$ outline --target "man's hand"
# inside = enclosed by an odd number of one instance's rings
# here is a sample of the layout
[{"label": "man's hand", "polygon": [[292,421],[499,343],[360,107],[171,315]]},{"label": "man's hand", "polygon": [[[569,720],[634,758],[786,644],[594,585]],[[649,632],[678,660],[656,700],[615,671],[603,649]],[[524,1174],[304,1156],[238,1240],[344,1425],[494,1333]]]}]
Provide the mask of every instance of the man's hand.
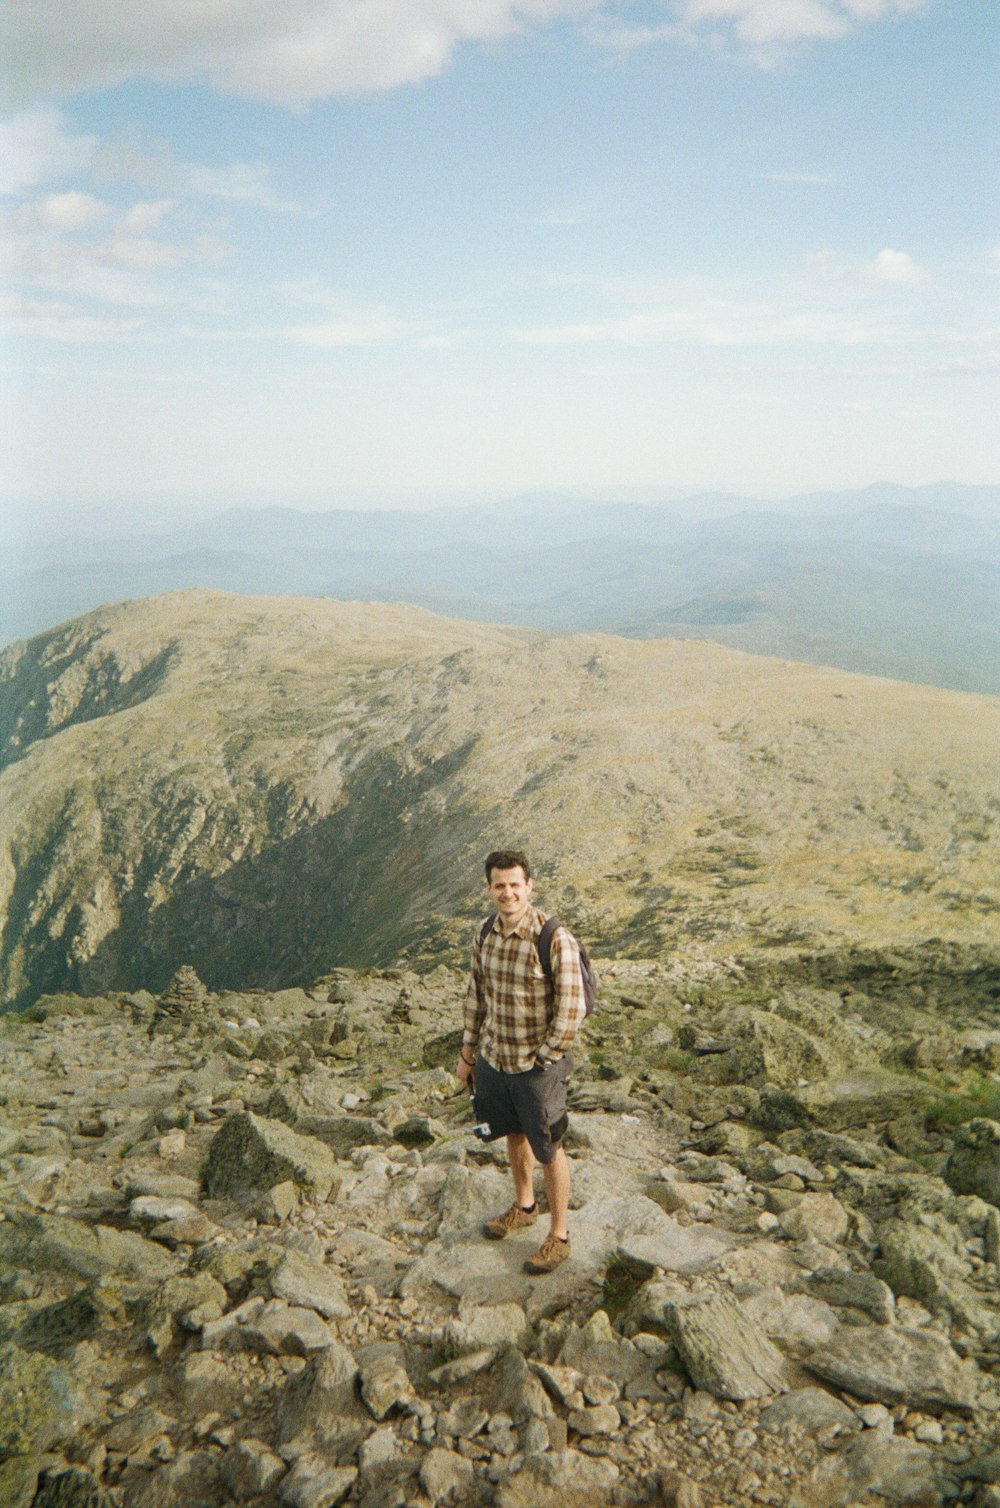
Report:
[{"label": "man's hand", "polygon": [[461,1051],[455,1071],[464,1088],[469,1086],[470,1082],[474,1083],[475,1077],[475,1073],[474,1062],[469,1062]]}]

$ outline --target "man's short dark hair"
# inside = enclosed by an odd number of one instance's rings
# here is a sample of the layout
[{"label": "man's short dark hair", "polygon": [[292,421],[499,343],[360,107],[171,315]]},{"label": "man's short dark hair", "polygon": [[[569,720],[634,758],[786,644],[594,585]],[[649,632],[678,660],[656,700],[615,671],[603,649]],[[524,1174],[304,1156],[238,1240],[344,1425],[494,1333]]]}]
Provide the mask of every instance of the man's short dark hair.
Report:
[{"label": "man's short dark hair", "polygon": [[511,849],[494,850],[488,855],[485,861],[485,871],[487,883],[491,882],[493,869],[507,870],[518,867],[522,869],[526,880],[531,878],[530,864],[524,851]]}]

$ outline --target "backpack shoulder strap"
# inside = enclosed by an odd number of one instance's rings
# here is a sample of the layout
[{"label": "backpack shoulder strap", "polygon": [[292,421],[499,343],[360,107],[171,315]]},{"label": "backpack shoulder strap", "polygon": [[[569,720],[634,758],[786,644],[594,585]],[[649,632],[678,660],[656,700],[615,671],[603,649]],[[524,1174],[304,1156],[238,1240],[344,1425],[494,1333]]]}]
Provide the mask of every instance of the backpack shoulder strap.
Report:
[{"label": "backpack shoulder strap", "polygon": [[496,921],[497,913],[491,913],[489,917],[483,922],[479,935],[479,946],[482,947],[489,933],[492,929]]},{"label": "backpack shoulder strap", "polygon": [[553,934],[561,924],[557,918],[549,917],[543,925],[536,941],[536,946],[542,970],[551,984],[553,976],[551,961],[551,945]]}]

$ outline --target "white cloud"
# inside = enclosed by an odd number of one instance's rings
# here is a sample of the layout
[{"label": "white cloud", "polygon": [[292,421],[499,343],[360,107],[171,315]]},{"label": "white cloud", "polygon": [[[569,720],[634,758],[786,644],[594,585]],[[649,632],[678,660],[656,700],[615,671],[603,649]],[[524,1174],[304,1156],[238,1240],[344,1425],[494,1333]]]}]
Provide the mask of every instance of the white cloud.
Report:
[{"label": "white cloud", "polygon": [[271,170],[265,163],[236,163],[220,169],[191,164],[178,164],[176,168],[176,180],[181,191],[195,197],[216,198],[229,202],[255,205],[259,207],[286,212],[298,212],[299,206],[276,196],[271,185]]},{"label": "white cloud", "polygon": [[884,247],[875,257],[868,260],[846,256],[828,249],[808,253],[803,259],[805,267],[823,281],[845,283],[871,283],[904,286],[915,286],[928,280],[928,272],[916,263],[907,252]]},{"label": "white cloud", "polygon": [[901,285],[914,285],[924,282],[928,274],[914,262],[908,253],[884,247],[873,260],[863,265],[860,275],[867,280],[882,283]]},{"label": "white cloud", "polygon": [[85,169],[93,159],[96,138],[71,133],[66,127],[60,114],[56,110],[40,109],[27,111],[0,122],[0,194],[11,195],[28,191],[42,184],[71,176]]},{"label": "white cloud", "polygon": [[359,347],[381,344],[399,339],[410,333],[412,328],[404,321],[393,315],[376,313],[289,328],[285,333],[292,342],[325,349]]},{"label": "white cloud", "polygon": [[119,236],[113,238],[97,249],[101,259],[114,266],[145,272],[175,266],[187,259],[188,253],[187,248],[142,237]]},{"label": "white cloud", "polygon": [[124,233],[144,235],[158,228],[162,221],[177,208],[176,200],[162,199],[156,201],[140,202],[132,206],[119,222],[119,227]]},{"label": "white cloud", "polygon": [[885,338],[878,328],[846,311],[790,311],[768,305],[709,298],[695,303],[648,307],[587,322],[516,329],[508,337],[519,343],[543,346],[584,344],[641,347],[670,342],[686,341],[717,347],[745,347],[792,343],[850,346],[864,344]]},{"label": "white cloud", "polygon": [[140,74],[168,81],[209,80],[222,91],[297,107],[337,92],[380,91],[440,74],[459,44],[500,38],[563,15],[589,12],[597,0],[281,0],[220,0],[194,6],[190,0],[162,0],[153,8],[144,0],[10,0],[5,26],[7,88],[21,101],[47,95],[110,86]]},{"label": "white cloud", "polygon": [[83,229],[110,213],[109,205],[84,192],[72,191],[66,193],[47,195],[19,206],[8,218],[25,232],[71,232]]},{"label": "white cloud", "polygon": [[85,313],[76,306],[67,302],[37,300],[11,295],[0,298],[0,327],[10,332],[75,344],[116,341],[133,336],[142,328],[142,320],[135,318],[108,318]]},{"label": "white cloud", "polygon": [[734,46],[765,66],[774,62],[795,44],[810,41],[835,41],[862,26],[923,10],[931,0],[672,0],[668,7],[671,20],[659,25],[638,25],[629,23],[630,5],[626,2],[613,10],[606,7],[593,31],[598,41],[621,50],[668,42],[703,40],[717,46]]},{"label": "white cloud", "polygon": [[142,223],[136,222],[135,229],[153,228],[165,215],[177,208],[177,198],[214,198],[228,203],[249,205],[289,213],[302,213],[300,205],[281,198],[272,187],[270,166],[262,162],[233,162],[220,167],[176,160],[167,144],[160,142],[141,142],[132,134],[102,144],[94,155],[95,178],[139,185],[147,191],[169,196],[136,206],[135,214],[145,217]]}]

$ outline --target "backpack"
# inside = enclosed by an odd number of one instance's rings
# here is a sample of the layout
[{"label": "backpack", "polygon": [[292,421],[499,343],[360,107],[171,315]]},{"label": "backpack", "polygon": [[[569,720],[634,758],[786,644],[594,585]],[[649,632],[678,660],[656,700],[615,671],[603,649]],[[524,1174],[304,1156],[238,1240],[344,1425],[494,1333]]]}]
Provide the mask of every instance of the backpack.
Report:
[{"label": "backpack", "polygon": [[[577,939],[579,952],[581,977],[585,1004],[585,1019],[594,1011],[598,990],[598,979],[586,949]],[[543,925],[536,942],[540,965],[549,984],[554,983],[551,961],[551,942],[554,932],[561,924],[557,918],[550,917]],[[492,913],[483,924],[479,937],[481,947],[496,920],[497,913]]]}]

